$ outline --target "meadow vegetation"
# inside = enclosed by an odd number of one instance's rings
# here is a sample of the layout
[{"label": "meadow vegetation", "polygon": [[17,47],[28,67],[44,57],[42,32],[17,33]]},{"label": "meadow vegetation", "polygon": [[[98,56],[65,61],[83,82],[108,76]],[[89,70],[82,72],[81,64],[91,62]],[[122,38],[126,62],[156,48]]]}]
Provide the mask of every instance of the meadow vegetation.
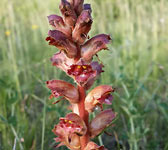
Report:
[{"label": "meadow vegetation", "polygon": [[[121,148],[125,150],[168,150],[168,144],[168,67],[168,0],[87,0],[85,1],[91,3],[94,22],[90,33],[90,37],[99,33],[111,34],[113,40],[109,47],[109,52],[103,51],[99,53],[99,58],[105,65],[104,72],[96,83],[109,84],[116,88],[112,107],[118,114],[114,127],[109,128],[105,131],[111,134],[111,136],[105,134],[94,141],[100,144],[104,144],[109,150],[118,150]],[[0,150],[52,150],[55,144],[53,139],[55,136],[51,131],[55,124],[59,122],[58,118],[65,115],[69,111],[67,108],[67,102],[63,101],[55,105],[51,104],[55,100],[48,100],[50,93],[44,82],[50,79],[62,79],[72,82],[72,80],[61,71],[51,66],[50,58],[57,50],[55,47],[49,46],[45,40],[49,27],[47,19],[47,15],[54,14],[59,14],[58,5],[59,7],[59,0],[50,0],[46,1],[34,0],[1,0],[0,5],[0,88]],[[64,150],[67,148],[63,147],[58,149]]]}]

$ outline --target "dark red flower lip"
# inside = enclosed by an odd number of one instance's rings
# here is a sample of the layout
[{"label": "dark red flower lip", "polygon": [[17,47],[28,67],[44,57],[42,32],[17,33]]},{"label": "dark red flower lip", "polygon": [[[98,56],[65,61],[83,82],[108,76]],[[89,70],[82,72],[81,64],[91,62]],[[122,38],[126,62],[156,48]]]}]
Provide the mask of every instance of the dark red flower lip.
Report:
[{"label": "dark red flower lip", "polygon": [[68,75],[73,76],[75,80],[76,80],[78,84],[82,85],[86,84],[89,79],[95,77],[97,73],[95,72],[97,71],[93,70],[91,65],[83,64],[85,65],[71,65],[69,70],[67,71]]},{"label": "dark red flower lip", "polygon": [[83,73],[93,72],[92,71],[92,67],[89,65],[71,65],[69,71],[68,69],[68,74],[71,75],[77,76]]}]

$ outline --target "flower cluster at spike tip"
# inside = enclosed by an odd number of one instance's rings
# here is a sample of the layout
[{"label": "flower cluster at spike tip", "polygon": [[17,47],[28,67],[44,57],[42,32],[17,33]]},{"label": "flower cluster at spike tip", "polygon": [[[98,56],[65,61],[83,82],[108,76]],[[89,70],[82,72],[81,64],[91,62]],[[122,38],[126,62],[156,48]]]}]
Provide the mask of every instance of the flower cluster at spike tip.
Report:
[{"label": "flower cluster at spike tip", "polygon": [[[55,141],[60,143],[56,147],[66,145],[69,149],[74,150],[108,150],[103,146],[99,146],[91,140],[100,134],[106,128],[112,124],[112,122],[116,116],[116,114],[112,109],[103,110],[103,104],[111,105],[113,98],[111,94],[115,91],[111,86],[107,85],[101,85],[92,89],[86,96],[86,91],[90,89],[95,81],[100,75],[103,71],[104,65],[98,61],[93,61],[93,56],[97,55],[99,51],[108,49],[107,44],[109,44],[111,40],[110,36],[105,34],[100,34],[93,37],[89,38],[88,34],[91,29],[92,23],[93,23],[91,15],[92,12],[90,4],[84,4],[84,0],[62,0],[59,6],[62,16],[55,15],[55,14],[48,16],[49,24],[52,26],[53,30],[50,30],[46,39],[50,45],[55,46],[59,51],[51,57],[52,65],[62,70],[69,76],[74,79],[77,86],[72,85],[72,84],[62,80],[50,80],[46,82],[47,86],[51,91],[51,98],[62,96],[62,99],[67,99],[71,106],[72,113],[67,114],[64,118],[60,118],[60,122],[54,127],[53,131],[57,137],[56,136]],[[101,109],[99,113],[89,123],[89,115],[94,111],[96,107],[100,107]]]}]

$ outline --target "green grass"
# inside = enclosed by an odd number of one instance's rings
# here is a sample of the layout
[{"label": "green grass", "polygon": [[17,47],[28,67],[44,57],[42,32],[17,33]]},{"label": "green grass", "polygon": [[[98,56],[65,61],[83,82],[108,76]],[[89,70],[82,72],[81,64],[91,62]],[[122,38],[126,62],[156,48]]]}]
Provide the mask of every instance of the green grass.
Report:
[{"label": "green grass", "polygon": [[[109,47],[109,51],[103,51],[98,54],[105,65],[104,72],[99,80],[94,84],[109,84],[115,87],[116,91],[114,95],[113,109],[118,113],[118,118],[115,122],[115,126],[106,130],[111,133],[113,137],[104,134],[101,141],[109,150],[114,149],[119,149],[120,144],[124,150],[129,148],[132,150],[168,150],[168,129],[167,125],[168,121],[168,57],[168,0],[86,0],[92,4],[94,21],[90,35],[91,36],[101,33],[106,33],[112,35],[113,41]],[[19,0],[1,0],[0,11],[0,103],[0,150],[6,150],[10,149],[17,150],[51,150],[55,144],[53,138],[55,137],[51,130],[58,121],[59,116],[64,116],[67,112],[67,102],[62,102],[56,105],[52,105],[52,100],[48,101],[49,91],[45,86],[45,81],[51,79],[64,79],[68,81],[73,81],[59,70],[51,66],[49,59],[57,50],[53,47],[49,46],[45,40],[49,28],[46,16],[50,14],[59,13],[58,6],[59,0],[40,1],[38,0],[27,0],[23,1]],[[20,140],[24,138],[24,143]],[[97,143],[99,139],[95,139]],[[65,149],[64,147],[59,149]]]}]

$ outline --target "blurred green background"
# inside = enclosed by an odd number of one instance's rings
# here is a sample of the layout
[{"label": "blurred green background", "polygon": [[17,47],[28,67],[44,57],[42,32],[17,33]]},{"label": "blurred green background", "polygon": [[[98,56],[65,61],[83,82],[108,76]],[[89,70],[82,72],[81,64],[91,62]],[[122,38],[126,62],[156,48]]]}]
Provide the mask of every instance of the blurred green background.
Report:
[{"label": "blurred green background", "polygon": [[[109,46],[109,51],[101,51],[99,55],[105,66],[105,71],[93,87],[99,84],[109,84],[116,88],[112,107],[118,114],[118,118],[115,122],[115,126],[106,130],[111,136],[104,134],[95,141],[99,144],[103,144],[110,150],[117,150],[121,149],[128,150],[168,150],[168,58],[168,0],[87,0],[85,1],[91,3],[93,11],[93,26],[89,36],[91,37],[99,33],[106,33],[112,35],[113,41]],[[51,131],[60,116],[64,116],[67,112],[67,102],[63,101],[55,105],[51,105],[54,100],[48,100],[49,92],[45,85],[45,81],[51,79],[64,79],[71,82],[73,81],[61,71],[51,66],[50,58],[57,50],[53,47],[48,45],[45,39],[50,28],[46,16],[53,14],[60,14],[58,7],[60,0],[1,0],[0,5],[0,150],[52,150],[55,144],[53,139],[55,136]],[[58,149],[64,150],[67,148],[63,147]]]}]

